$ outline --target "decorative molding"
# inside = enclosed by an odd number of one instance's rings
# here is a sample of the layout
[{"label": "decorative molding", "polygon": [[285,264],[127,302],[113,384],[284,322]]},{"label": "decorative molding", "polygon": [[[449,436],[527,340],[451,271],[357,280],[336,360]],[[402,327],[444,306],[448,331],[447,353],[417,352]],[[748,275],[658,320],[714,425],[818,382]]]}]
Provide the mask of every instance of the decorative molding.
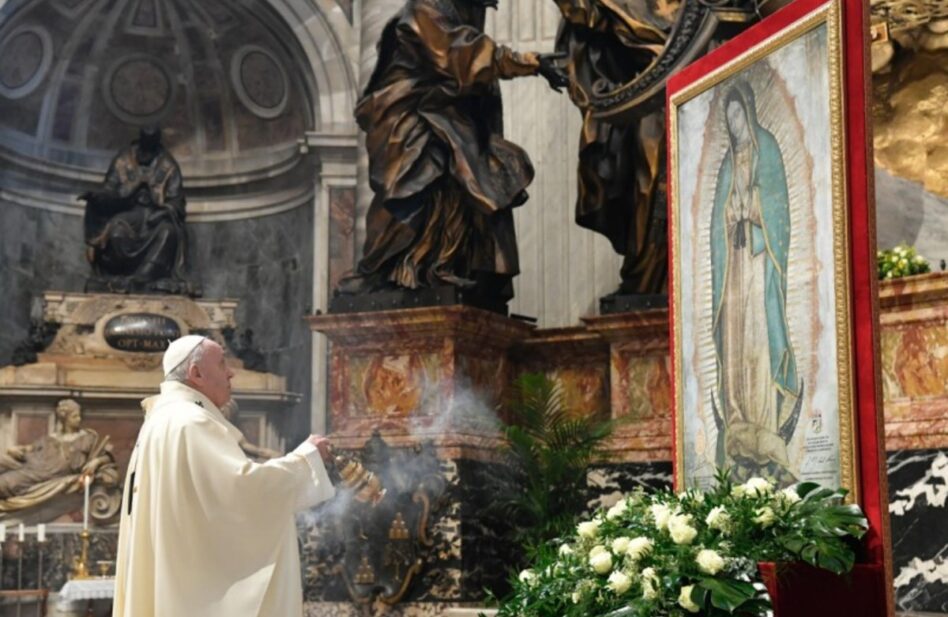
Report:
[{"label": "decorative molding", "polygon": [[[239,101],[253,114],[263,119],[272,119],[281,115],[286,108],[289,99],[290,85],[286,70],[277,56],[269,50],[258,45],[249,44],[241,47],[234,53],[230,65],[230,80]],[[278,88],[283,92],[275,101],[269,104],[259,99]],[[246,63],[257,57],[265,63],[269,61],[270,67],[260,65],[248,67]],[[255,74],[247,75],[248,70]],[[273,81],[275,78],[279,83]]]},{"label": "decorative molding", "polygon": [[[187,205],[187,222],[192,223],[205,223],[258,218],[292,210],[311,203],[314,195],[314,188],[310,185],[282,191],[248,196],[205,200],[189,199]],[[12,189],[0,188],[0,200],[8,201],[16,204],[62,214],[82,216],[85,208],[83,204],[76,201],[74,196],[29,189]]]},{"label": "decorative molding", "polygon": [[[157,122],[168,115],[176,98],[177,84],[173,76],[174,72],[163,61],[153,54],[140,53],[123,56],[114,61],[106,70],[101,84],[103,98],[108,109],[116,118],[134,126]],[[161,100],[148,100],[148,94],[157,94]],[[163,81],[164,92],[159,92]]]},{"label": "decorative molding", "polygon": [[[10,99],[19,99],[31,94],[42,82],[48,73],[53,60],[53,45],[51,36],[47,30],[41,26],[32,24],[19,27],[6,36],[0,45],[0,95]],[[28,37],[34,35],[38,40],[40,57],[31,73],[22,83],[14,84],[5,84],[3,78],[11,63],[28,59],[11,54],[10,47],[16,38]]]}]

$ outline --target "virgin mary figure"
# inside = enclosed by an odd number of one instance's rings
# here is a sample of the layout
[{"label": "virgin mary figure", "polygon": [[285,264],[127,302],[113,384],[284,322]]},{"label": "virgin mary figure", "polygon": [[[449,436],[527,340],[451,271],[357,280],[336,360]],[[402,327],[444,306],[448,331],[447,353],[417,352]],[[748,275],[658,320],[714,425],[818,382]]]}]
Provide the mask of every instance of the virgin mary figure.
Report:
[{"label": "virgin mary figure", "polygon": [[710,229],[712,274],[713,334],[717,371],[716,390],[712,399],[718,431],[716,461],[718,467],[732,466],[736,481],[752,475],[768,475],[785,484],[795,480],[786,450],[799,417],[802,388],[790,339],[786,313],[788,252],[791,230],[788,187],[781,149],[773,134],[758,122],[754,92],[749,83],[740,81],[728,90],[724,103],[729,146],[717,176]]}]

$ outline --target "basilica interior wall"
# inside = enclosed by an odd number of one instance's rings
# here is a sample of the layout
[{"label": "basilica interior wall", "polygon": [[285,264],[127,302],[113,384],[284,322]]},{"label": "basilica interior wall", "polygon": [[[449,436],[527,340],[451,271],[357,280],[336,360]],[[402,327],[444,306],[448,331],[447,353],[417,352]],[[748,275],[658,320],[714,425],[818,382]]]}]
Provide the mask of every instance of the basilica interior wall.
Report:
[{"label": "basilica interior wall", "polygon": [[[581,116],[565,92],[557,93],[541,78],[523,78],[502,82],[505,137],[527,150],[537,174],[528,190],[531,199],[515,210],[515,216],[521,272],[515,281],[515,295],[511,312],[537,318],[539,327],[559,327],[573,325],[582,317],[596,314],[600,297],[618,288],[621,259],[612,249],[607,239],[574,223],[574,210],[577,193],[577,159]],[[489,12],[487,29],[497,41],[519,51],[552,51],[559,21],[556,3],[540,0],[524,0],[516,2],[500,2],[496,11]]]},{"label": "basilica interior wall", "polygon": [[[252,329],[255,348],[263,354],[266,370],[287,377],[287,389],[304,395],[282,430],[288,442],[306,432],[313,415],[324,413],[326,344],[318,335],[312,339],[302,316],[324,306],[333,284],[359,258],[365,210],[371,196],[365,181],[365,157],[360,158],[358,185],[354,176],[356,132],[351,117],[356,86],[373,69],[376,40],[385,21],[402,3],[390,0],[314,4],[303,0],[272,0],[266,3],[289,27],[303,51],[292,57],[292,72],[311,92],[294,130],[248,137],[256,152],[244,159],[238,147],[216,157],[218,168],[202,168],[197,159],[184,166],[186,188],[189,170],[226,175],[231,158],[245,163],[226,188],[214,187],[214,178],[204,177],[195,186],[195,220],[189,223],[191,267],[207,298],[236,298],[238,334]],[[553,92],[541,78],[525,78],[502,83],[506,137],[526,149],[536,170],[529,201],[515,211],[521,268],[511,312],[536,318],[540,329],[577,325],[582,317],[596,314],[598,299],[616,288],[621,260],[604,238],[573,223],[580,116],[566,95]],[[32,298],[46,290],[80,291],[89,272],[84,256],[81,210],[73,197],[100,180],[112,148],[124,145],[134,136],[134,125],[113,120],[117,128],[94,154],[100,167],[73,180],[59,178],[58,192],[69,197],[44,208],[6,196],[0,203],[0,364],[8,364],[14,348],[29,332]],[[948,579],[929,544],[945,545],[948,539],[918,533],[943,518],[946,443],[942,440],[893,442],[889,449],[891,496],[901,510],[893,512],[898,565],[904,570],[899,606],[921,610],[948,610]],[[913,130],[886,123],[882,162],[876,178],[880,246],[924,240],[934,259],[943,258],[948,217],[944,186],[898,168],[900,136]],[[667,485],[671,478],[667,435],[632,433],[625,434],[614,450],[632,452],[639,441],[664,450],[595,469],[590,475],[590,504],[639,484]],[[558,23],[555,4],[546,0],[502,0],[489,17],[488,31],[500,42],[519,50],[551,51]],[[595,368],[600,397],[607,406],[610,390],[622,388],[633,413],[657,426],[667,415],[667,375],[662,354],[654,355],[628,370],[629,382],[611,383],[605,366]],[[237,198],[253,192],[240,176],[275,163],[267,154],[269,138],[278,135],[282,152],[294,151],[297,139],[311,142],[310,152],[298,163],[290,184],[255,185],[257,194],[296,187],[291,205],[272,206],[252,195],[244,205],[257,212],[235,217]],[[444,552],[449,558],[432,568],[426,589],[445,584],[440,591],[414,591],[413,601],[476,601],[480,596],[462,594],[449,585],[462,569],[462,556],[450,552],[458,541],[447,516],[432,556]],[[327,548],[319,545],[316,524],[302,524],[308,601],[346,601],[338,580],[325,584]],[[944,408],[944,368],[935,367],[914,393],[912,375],[898,378],[904,406],[916,398],[928,400],[925,413],[937,419]],[[23,109],[5,115],[6,129],[15,121],[49,130],[41,145],[62,145],[79,130],[62,119],[39,121],[35,112]],[[898,339],[886,366],[893,368],[933,348],[945,350],[944,326],[935,327],[937,340]],[[478,484],[479,467],[462,461],[455,474],[466,488]],[[483,495],[451,494],[451,507],[475,510]],[[261,121],[244,111],[235,111],[233,131],[246,131]],[[23,181],[23,169],[3,176],[0,190]],[[178,132],[172,142],[184,159],[190,143]],[[82,72],[64,72],[67,87],[79,88]],[[463,529],[476,546],[485,536]],[[944,119],[923,126],[944,131]],[[329,188],[334,173],[344,178],[336,188]],[[57,7],[79,6],[82,2],[61,0]],[[926,122],[938,115],[915,109]],[[348,140],[341,146],[331,140],[339,135]],[[110,118],[98,109],[96,123]],[[901,403],[889,396],[887,410]],[[205,134],[200,144],[214,144]],[[924,82],[924,76],[904,83]]]}]

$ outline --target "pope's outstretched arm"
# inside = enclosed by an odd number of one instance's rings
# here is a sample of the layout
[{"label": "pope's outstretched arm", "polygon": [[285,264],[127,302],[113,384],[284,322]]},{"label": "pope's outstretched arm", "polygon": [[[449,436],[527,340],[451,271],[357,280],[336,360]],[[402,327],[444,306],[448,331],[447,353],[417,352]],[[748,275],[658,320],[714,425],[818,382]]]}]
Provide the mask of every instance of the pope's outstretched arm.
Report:
[{"label": "pope's outstretched arm", "polygon": [[[187,460],[194,489],[194,497],[206,513],[222,513],[226,517],[239,520],[256,519],[269,520],[277,511],[292,513],[312,507],[334,496],[334,489],[325,468],[322,455],[312,439],[286,455],[260,464],[249,459],[229,432],[223,430],[212,420],[200,419],[181,427],[179,455]],[[238,508],[231,504],[242,504]]]}]

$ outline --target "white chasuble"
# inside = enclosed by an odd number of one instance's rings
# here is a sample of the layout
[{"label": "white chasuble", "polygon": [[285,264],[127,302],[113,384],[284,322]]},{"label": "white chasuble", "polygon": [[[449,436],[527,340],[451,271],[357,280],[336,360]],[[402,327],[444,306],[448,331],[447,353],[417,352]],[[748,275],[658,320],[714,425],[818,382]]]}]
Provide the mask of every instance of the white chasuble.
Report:
[{"label": "white chasuble", "polygon": [[294,513],[331,498],[335,493],[318,452],[310,443],[283,457],[259,464],[248,459],[238,444],[242,435],[203,394],[179,382],[162,382],[160,395],[142,402],[147,414],[128,467],[120,522],[113,617],[299,617],[302,613],[302,586]]}]

